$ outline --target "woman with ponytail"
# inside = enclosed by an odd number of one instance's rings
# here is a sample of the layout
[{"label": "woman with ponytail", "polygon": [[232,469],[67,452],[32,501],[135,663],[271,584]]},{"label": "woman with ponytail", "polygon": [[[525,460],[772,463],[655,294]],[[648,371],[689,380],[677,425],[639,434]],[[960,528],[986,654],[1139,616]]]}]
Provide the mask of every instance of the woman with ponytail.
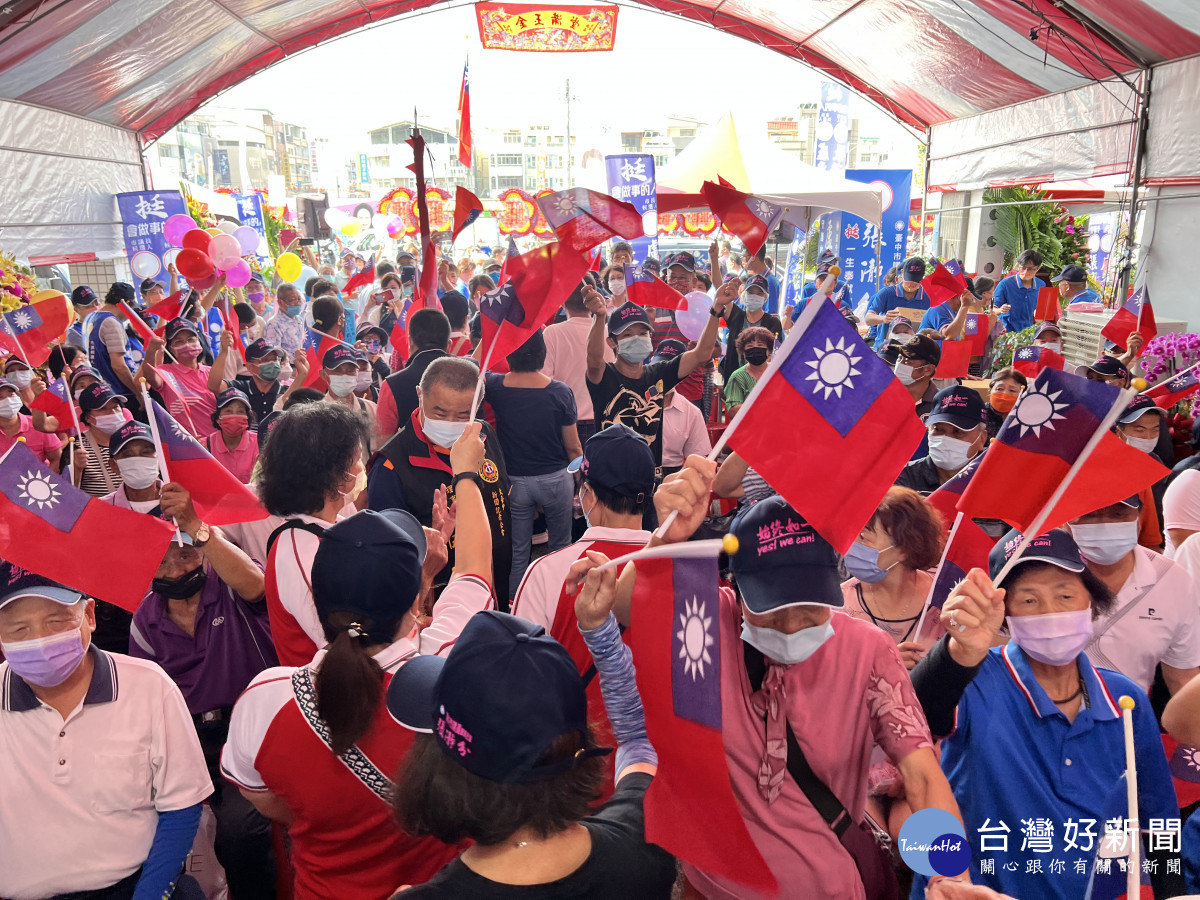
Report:
[{"label": "woman with ponytail", "polygon": [[403,834],[390,815],[394,781],[414,736],[388,716],[383,698],[393,675],[415,656],[446,654],[473,613],[492,607],[490,533],[477,473],[485,454],[479,424],[472,424],[454,445],[451,454],[457,509],[457,569],[426,626],[418,628],[432,580],[447,560],[446,539],[402,510],[362,511],[325,530],[311,570],[313,598],[327,643],[307,667],[268,669],[255,678],[235,706],[221,763],[222,772],[261,812],[290,829],[295,899],[383,900],[401,885],[423,883],[462,849],[433,838]]}]

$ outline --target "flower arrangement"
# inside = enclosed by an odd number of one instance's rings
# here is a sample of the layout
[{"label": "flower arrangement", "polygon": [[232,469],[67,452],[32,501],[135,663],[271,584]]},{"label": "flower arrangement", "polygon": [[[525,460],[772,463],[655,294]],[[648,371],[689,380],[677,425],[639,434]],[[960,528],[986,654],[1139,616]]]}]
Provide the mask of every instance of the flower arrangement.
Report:
[{"label": "flower arrangement", "polygon": [[40,289],[30,270],[17,264],[15,257],[0,252],[0,312],[12,311],[23,304],[29,303],[31,298]]},{"label": "flower arrangement", "polygon": [[1200,334],[1190,333],[1167,333],[1156,337],[1147,342],[1139,359],[1148,384],[1153,384],[1195,364],[1200,361]]},{"label": "flower arrangement", "polygon": [[1004,334],[995,341],[993,352],[993,359],[990,371],[994,372],[1011,365],[1015,352],[1021,348],[1032,344],[1038,322],[1035,325],[1018,332],[1009,332]]}]

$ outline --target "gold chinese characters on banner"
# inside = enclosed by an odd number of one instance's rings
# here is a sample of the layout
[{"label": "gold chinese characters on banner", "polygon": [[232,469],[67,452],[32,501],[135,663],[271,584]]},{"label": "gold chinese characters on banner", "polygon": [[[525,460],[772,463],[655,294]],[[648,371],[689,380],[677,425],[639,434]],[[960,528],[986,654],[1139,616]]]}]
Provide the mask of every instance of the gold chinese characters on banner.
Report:
[{"label": "gold chinese characters on banner", "polygon": [[614,5],[590,6],[554,6],[538,4],[514,4],[483,2],[474,4],[483,48],[533,52],[579,52],[612,50],[614,46],[618,7]]}]

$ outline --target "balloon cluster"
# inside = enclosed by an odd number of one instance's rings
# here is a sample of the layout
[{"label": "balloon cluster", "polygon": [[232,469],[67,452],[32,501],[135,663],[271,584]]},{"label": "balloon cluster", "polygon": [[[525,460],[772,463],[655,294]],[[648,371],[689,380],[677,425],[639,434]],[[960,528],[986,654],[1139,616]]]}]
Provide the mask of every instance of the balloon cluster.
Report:
[{"label": "balloon cluster", "polygon": [[243,257],[255,254],[259,248],[260,236],[252,227],[224,221],[217,227],[205,229],[199,227],[189,215],[178,214],[168,218],[164,224],[163,233],[167,241],[174,246],[182,248],[175,258],[175,266],[194,288],[204,290],[212,286],[223,273],[229,287],[242,287],[250,281],[251,271],[249,264]]},{"label": "balloon cluster", "polygon": [[1192,333],[1167,333],[1154,338],[1145,345],[1142,356],[1141,365],[1146,374],[1146,381],[1151,384],[1171,375],[1173,371],[1185,369],[1200,361],[1200,335]]}]

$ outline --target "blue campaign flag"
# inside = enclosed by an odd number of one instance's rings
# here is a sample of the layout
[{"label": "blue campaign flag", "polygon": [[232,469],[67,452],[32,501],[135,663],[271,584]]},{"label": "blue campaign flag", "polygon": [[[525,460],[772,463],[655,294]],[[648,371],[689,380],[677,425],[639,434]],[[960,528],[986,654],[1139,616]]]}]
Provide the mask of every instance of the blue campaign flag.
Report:
[{"label": "blue campaign flag", "polygon": [[262,195],[256,192],[245,194],[235,192],[233,196],[237,204],[238,218],[242,225],[252,227],[260,237],[257,255],[261,258],[266,258],[267,243],[266,239],[265,220]]},{"label": "blue campaign flag", "polygon": [[172,215],[187,215],[187,207],[179,190],[122,192],[116,195],[127,256],[134,276],[134,286],[140,291],[140,282],[147,277],[166,282],[158,276],[167,270],[167,253],[173,249],[163,234],[164,223]]},{"label": "blue campaign flag", "polygon": [[841,257],[842,277],[850,288],[852,306],[856,308],[880,290],[883,277],[890,268],[901,265],[906,256],[912,182],[912,170],[888,169],[851,169],[844,172],[846,179],[880,187],[883,193],[883,215],[881,227],[848,213],[842,213],[837,236],[838,248],[834,251]]},{"label": "blue campaign flag", "polygon": [[[629,202],[644,216],[649,212],[657,219],[656,181],[654,158],[648,154],[623,154],[605,156],[605,164],[609,195],[618,200]],[[631,242],[635,263],[642,263],[648,255],[658,258],[658,240],[656,236],[635,238]]]}]

